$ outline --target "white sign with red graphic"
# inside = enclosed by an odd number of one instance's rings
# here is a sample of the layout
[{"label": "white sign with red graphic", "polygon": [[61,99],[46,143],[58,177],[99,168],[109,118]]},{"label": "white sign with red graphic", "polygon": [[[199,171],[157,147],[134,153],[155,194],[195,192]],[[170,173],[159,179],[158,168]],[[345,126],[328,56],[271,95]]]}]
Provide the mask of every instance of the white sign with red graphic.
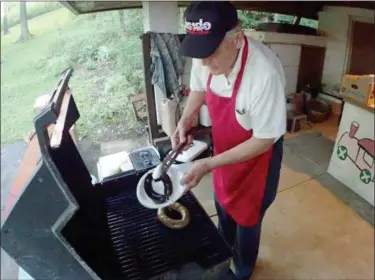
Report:
[{"label": "white sign with red graphic", "polygon": [[204,35],[205,34],[209,34],[212,26],[210,22],[204,21],[202,20],[204,19],[201,19],[197,22],[192,22],[186,21],[185,24],[185,29],[187,33],[192,34],[200,34]]},{"label": "white sign with red graphic", "polygon": [[374,118],[373,113],[346,102],[343,113],[338,134],[328,169],[328,173],[340,181],[374,206],[375,163]]}]

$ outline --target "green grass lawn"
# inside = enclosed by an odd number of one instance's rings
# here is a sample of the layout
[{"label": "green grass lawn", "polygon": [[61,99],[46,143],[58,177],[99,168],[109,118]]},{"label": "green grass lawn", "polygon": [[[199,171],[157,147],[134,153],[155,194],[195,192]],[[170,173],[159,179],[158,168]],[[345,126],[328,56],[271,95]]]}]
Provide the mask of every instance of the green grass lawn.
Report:
[{"label": "green grass lawn", "polygon": [[73,67],[75,71],[70,83],[81,117],[77,125],[80,136],[91,136],[95,138],[100,138],[100,127],[108,125],[115,125],[128,128],[133,121],[129,101],[129,97],[143,91],[141,55],[141,43],[139,36],[142,32],[142,14],[140,10],[125,11],[125,17],[126,35],[120,33],[118,11],[76,16],[66,9],[62,8],[29,20],[29,30],[34,37],[29,41],[22,43],[15,43],[19,36],[20,30],[18,25],[11,28],[11,33],[1,37],[1,57],[3,61],[1,65],[1,143],[8,143],[24,137],[33,127],[33,105],[37,96],[48,92],[54,88],[62,71],[69,67]]},{"label": "green grass lawn", "polygon": [[49,46],[53,40],[56,28],[62,27],[72,20],[74,15],[66,9],[60,9],[30,20],[29,23],[29,28],[35,37],[31,40],[22,44],[15,43],[19,37],[20,31],[19,25],[11,28],[10,33],[5,36],[1,36],[1,57],[3,61],[1,68],[1,143],[8,142],[25,137],[27,133],[32,127],[34,101],[37,96],[52,89],[56,81],[52,79],[47,79],[47,72],[42,68],[37,65],[45,60],[45,56],[49,53]]}]

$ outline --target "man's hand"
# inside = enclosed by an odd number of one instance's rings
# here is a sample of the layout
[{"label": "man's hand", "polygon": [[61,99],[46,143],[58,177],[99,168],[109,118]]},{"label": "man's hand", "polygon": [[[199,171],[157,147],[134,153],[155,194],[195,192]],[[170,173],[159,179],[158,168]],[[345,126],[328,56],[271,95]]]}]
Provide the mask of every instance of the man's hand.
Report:
[{"label": "man's hand", "polygon": [[183,118],[182,117],[178,124],[176,129],[171,138],[172,148],[172,149],[176,149],[179,144],[187,141],[186,149],[191,144],[193,140],[192,135],[186,135],[189,130],[191,126],[187,120]]},{"label": "man's hand", "polygon": [[189,191],[199,183],[203,176],[212,171],[211,163],[211,159],[210,158],[206,158],[204,159],[198,160],[194,162],[192,167],[186,175],[182,178],[181,183],[181,184],[186,186],[186,191]]},{"label": "man's hand", "polygon": [[190,91],[185,108],[182,116],[179,122],[175,131],[171,137],[172,149],[174,149],[181,143],[187,141],[186,149],[188,148],[192,142],[192,137],[187,137],[187,133],[190,129],[194,118],[196,117],[198,113],[200,108],[205,101],[206,93],[204,92]]}]

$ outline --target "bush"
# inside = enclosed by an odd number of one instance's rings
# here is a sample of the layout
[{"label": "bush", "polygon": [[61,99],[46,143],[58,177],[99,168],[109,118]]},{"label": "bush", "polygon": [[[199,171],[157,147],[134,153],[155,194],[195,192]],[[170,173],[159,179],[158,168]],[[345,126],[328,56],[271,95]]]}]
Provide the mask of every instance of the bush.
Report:
[{"label": "bush", "polygon": [[[261,21],[262,18],[265,18],[269,22],[287,23],[292,24],[295,18],[295,16],[280,14],[276,14],[264,12],[250,11],[245,11],[239,10],[238,13],[239,18],[242,22],[243,28],[248,29],[255,29]],[[301,20],[299,24],[300,25],[308,26],[313,28],[317,28],[318,25],[318,21],[304,18],[301,18]]]},{"label": "bush", "polygon": [[[142,10],[124,10],[123,15],[125,30],[121,29],[119,11],[103,12],[91,15],[81,15],[71,19],[64,25],[60,25],[58,29],[51,25],[32,39],[22,44],[11,44],[4,48],[7,62],[13,61],[18,63],[6,64],[14,67],[3,67],[2,71],[6,72],[7,83],[2,84],[2,93],[7,91],[7,98],[12,100],[19,92],[26,100],[16,100],[20,106],[18,110],[28,111],[35,97],[53,88],[62,71],[69,67],[73,67],[75,71],[70,82],[74,97],[80,112],[81,117],[77,124],[77,129],[80,138],[86,136],[98,141],[102,137],[112,137],[123,136],[135,123],[130,100],[132,96],[144,92],[142,53],[142,43],[139,37],[143,32],[142,15]],[[19,129],[21,122],[31,121],[30,115],[21,115],[20,119],[10,124],[4,125],[3,135],[12,133],[13,126],[18,128],[17,135],[26,134],[28,129],[27,125]],[[108,126],[116,135],[100,135],[100,129]],[[49,24],[46,20],[47,16],[34,19],[33,23],[42,25]],[[116,128],[120,128],[120,132],[116,133]],[[34,33],[32,27],[29,32]],[[9,105],[7,111],[11,111]],[[55,13],[60,16],[59,11]]]},{"label": "bush", "polygon": [[269,22],[270,21],[272,22],[274,19],[274,15],[271,13],[260,12],[254,11],[245,11],[239,10],[238,12],[238,16],[242,23],[243,28],[246,29],[253,29],[257,27],[260,22],[262,18],[267,18]]},{"label": "bush", "polygon": [[[141,10],[126,10],[124,16],[125,35],[121,30],[118,11],[98,13],[95,17],[91,15],[77,17],[75,24],[80,24],[80,29],[70,30],[69,36],[71,40],[63,39],[65,52],[71,53],[76,69],[80,68],[79,65],[83,65],[86,72],[87,80],[92,84],[81,89],[90,96],[90,105],[82,106],[78,103],[82,117],[86,121],[80,125],[81,136],[92,135],[96,127],[102,127],[108,125],[118,125],[126,129],[132,126],[135,122],[130,99],[134,95],[144,92],[142,53],[142,45],[139,36],[143,33],[142,16]],[[76,78],[81,79],[77,73]],[[87,103],[87,96],[85,101],[81,101]],[[80,76],[84,73],[79,72]],[[72,40],[78,37],[78,40]]]}]

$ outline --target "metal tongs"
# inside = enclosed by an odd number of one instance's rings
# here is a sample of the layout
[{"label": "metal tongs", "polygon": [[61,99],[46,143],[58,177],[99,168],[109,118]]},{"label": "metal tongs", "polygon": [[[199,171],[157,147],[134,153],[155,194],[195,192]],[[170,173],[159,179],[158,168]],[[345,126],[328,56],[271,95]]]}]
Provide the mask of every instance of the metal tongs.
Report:
[{"label": "metal tongs", "polygon": [[170,167],[181,152],[182,152],[188,141],[186,141],[178,145],[178,147],[170,152],[165,158],[154,170],[152,176],[154,180],[155,181],[159,181],[164,174],[166,174]]}]

